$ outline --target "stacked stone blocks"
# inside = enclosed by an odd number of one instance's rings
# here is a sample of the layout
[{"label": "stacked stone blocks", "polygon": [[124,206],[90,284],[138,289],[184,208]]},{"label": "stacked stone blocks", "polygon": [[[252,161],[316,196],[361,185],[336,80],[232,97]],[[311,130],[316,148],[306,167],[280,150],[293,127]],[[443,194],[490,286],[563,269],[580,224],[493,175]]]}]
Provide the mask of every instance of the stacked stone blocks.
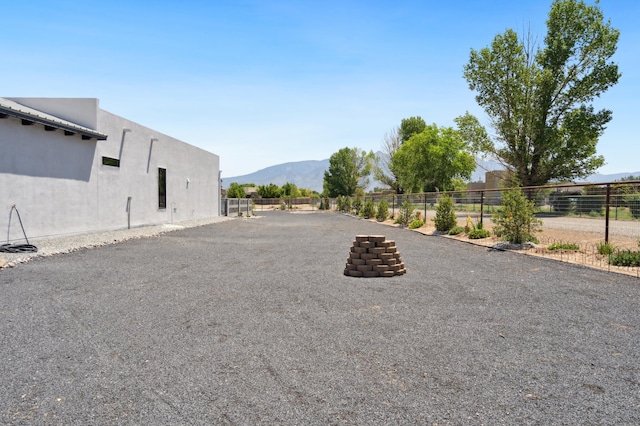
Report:
[{"label": "stacked stone blocks", "polygon": [[344,272],[345,275],[355,277],[392,277],[398,275],[402,275],[406,273],[406,269],[399,252],[394,241],[389,240],[387,241],[385,236],[379,235],[357,235],[355,240],[351,248]]}]

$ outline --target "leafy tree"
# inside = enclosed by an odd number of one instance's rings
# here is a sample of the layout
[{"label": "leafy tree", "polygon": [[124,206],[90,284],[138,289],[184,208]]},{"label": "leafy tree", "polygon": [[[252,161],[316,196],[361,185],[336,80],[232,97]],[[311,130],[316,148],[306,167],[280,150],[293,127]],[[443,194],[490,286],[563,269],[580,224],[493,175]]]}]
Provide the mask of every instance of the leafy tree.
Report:
[{"label": "leafy tree", "polygon": [[230,198],[246,198],[246,193],[243,186],[240,185],[236,182],[232,182],[227,190],[227,197]]},{"label": "leafy tree", "polygon": [[324,194],[330,197],[335,197],[339,195],[350,196],[359,192],[358,189],[363,190],[368,184],[368,180],[375,157],[372,151],[368,153],[358,148],[350,148],[346,147],[331,155],[330,160],[329,169],[324,172]]},{"label": "leafy tree", "polygon": [[320,194],[318,192],[308,188],[298,188],[299,194],[300,197],[319,198]]},{"label": "leafy tree", "polygon": [[427,127],[420,133],[414,135],[406,141],[394,155],[394,162],[401,186],[410,192],[431,191],[436,189],[443,190],[453,190],[456,186],[456,178],[470,179],[472,173],[475,168],[475,159],[468,151],[468,145],[462,138],[459,132],[451,128],[439,128],[434,124]]},{"label": "leafy tree", "polygon": [[413,117],[402,119],[400,127],[398,131],[398,135],[400,138],[401,144],[405,142],[414,135],[423,132],[427,126],[425,121],[419,116]]},{"label": "leafy tree", "polygon": [[292,183],[286,182],[281,188],[281,196],[284,197],[291,198],[295,198],[300,196],[300,192],[296,185]]},{"label": "leafy tree", "polygon": [[572,179],[588,175],[604,164],[604,159],[596,154],[596,144],[613,114],[608,110],[595,111],[590,103],[617,82],[620,76],[617,65],[609,61],[616,50],[619,32],[612,28],[597,5],[589,6],[581,0],[554,0],[547,23],[547,32],[542,48],[537,49],[530,34],[525,40],[520,40],[513,29],[497,35],[489,47],[471,51],[470,59],[463,72],[471,90],[476,91],[476,100],[487,114],[496,134],[494,139],[490,138],[477,119],[468,113],[456,120],[465,137],[479,151],[494,157],[509,169],[520,185],[527,186],[542,185],[553,179]]},{"label": "leafy tree", "polygon": [[257,190],[258,194],[259,195],[263,198],[280,198],[281,194],[281,188],[276,185],[272,183],[268,184],[270,185],[260,185]]},{"label": "leafy tree", "polygon": [[398,176],[394,170],[395,168],[393,160],[396,151],[400,148],[402,141],[399,128],[396,127],[384,135],[382,149],[382,155],[376,159],[375,167],[373,168],[374,178],[378,181],[392,189],[398,194],[402,194],[403,191],[399,184]]}]

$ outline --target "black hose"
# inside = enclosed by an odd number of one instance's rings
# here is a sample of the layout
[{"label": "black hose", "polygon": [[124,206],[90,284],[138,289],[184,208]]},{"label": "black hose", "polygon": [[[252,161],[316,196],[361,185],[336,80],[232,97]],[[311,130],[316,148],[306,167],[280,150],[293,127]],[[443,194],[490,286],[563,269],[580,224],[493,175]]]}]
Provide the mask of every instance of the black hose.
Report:
[{"label": "black hose", "polygon": [[2,244],[0,247],[0,252],[11,253],[18,253],[37,252],[37,247],[31,244]]},{"label": "black hose", "polygon": [[[8,225],[7,238],[7,244],[0,245],[0,252],[13,253],[18,253],[37,252],[37,247],[29,243],[19,212],[15,204],[11,207]],[[9,244],[8,241],[9,241],[11,222],[12,214],[14,209],[18,217],[26,243],[27,244]]]}]

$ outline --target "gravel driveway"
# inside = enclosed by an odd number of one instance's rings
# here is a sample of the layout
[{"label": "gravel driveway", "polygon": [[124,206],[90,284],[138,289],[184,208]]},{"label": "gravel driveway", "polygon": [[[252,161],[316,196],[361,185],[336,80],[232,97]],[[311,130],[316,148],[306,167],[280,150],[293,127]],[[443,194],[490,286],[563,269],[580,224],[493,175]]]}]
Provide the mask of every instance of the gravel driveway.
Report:
[{"label": "gravel driveway", "polygon": [[[528,256],[493,250],[330,213],[295,214],[277,211],[261,213],[261,218],[237,219],[35,260],[0,271],[0,424],[483,424],[640,424],[640,285],[637,279]],[[352,278],[342,275],[349,249],[356,234],[382,234],[395,241],[409,272],[390,278]]]}]

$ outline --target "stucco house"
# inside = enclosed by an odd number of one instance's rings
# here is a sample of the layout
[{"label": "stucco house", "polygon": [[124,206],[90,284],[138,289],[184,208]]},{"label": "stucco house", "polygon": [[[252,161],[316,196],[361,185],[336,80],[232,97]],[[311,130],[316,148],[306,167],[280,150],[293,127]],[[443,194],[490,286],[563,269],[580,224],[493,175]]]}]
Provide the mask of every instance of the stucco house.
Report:
[{"label": "stucco house", "polygon": [[24,239],[13,206],[17,208],[29,239],[36,239],[211,217],[219,215],[220,193],[219,156],[99,108],[99,100],[94,98],[0,98],[0,242],[13,242]]}]

